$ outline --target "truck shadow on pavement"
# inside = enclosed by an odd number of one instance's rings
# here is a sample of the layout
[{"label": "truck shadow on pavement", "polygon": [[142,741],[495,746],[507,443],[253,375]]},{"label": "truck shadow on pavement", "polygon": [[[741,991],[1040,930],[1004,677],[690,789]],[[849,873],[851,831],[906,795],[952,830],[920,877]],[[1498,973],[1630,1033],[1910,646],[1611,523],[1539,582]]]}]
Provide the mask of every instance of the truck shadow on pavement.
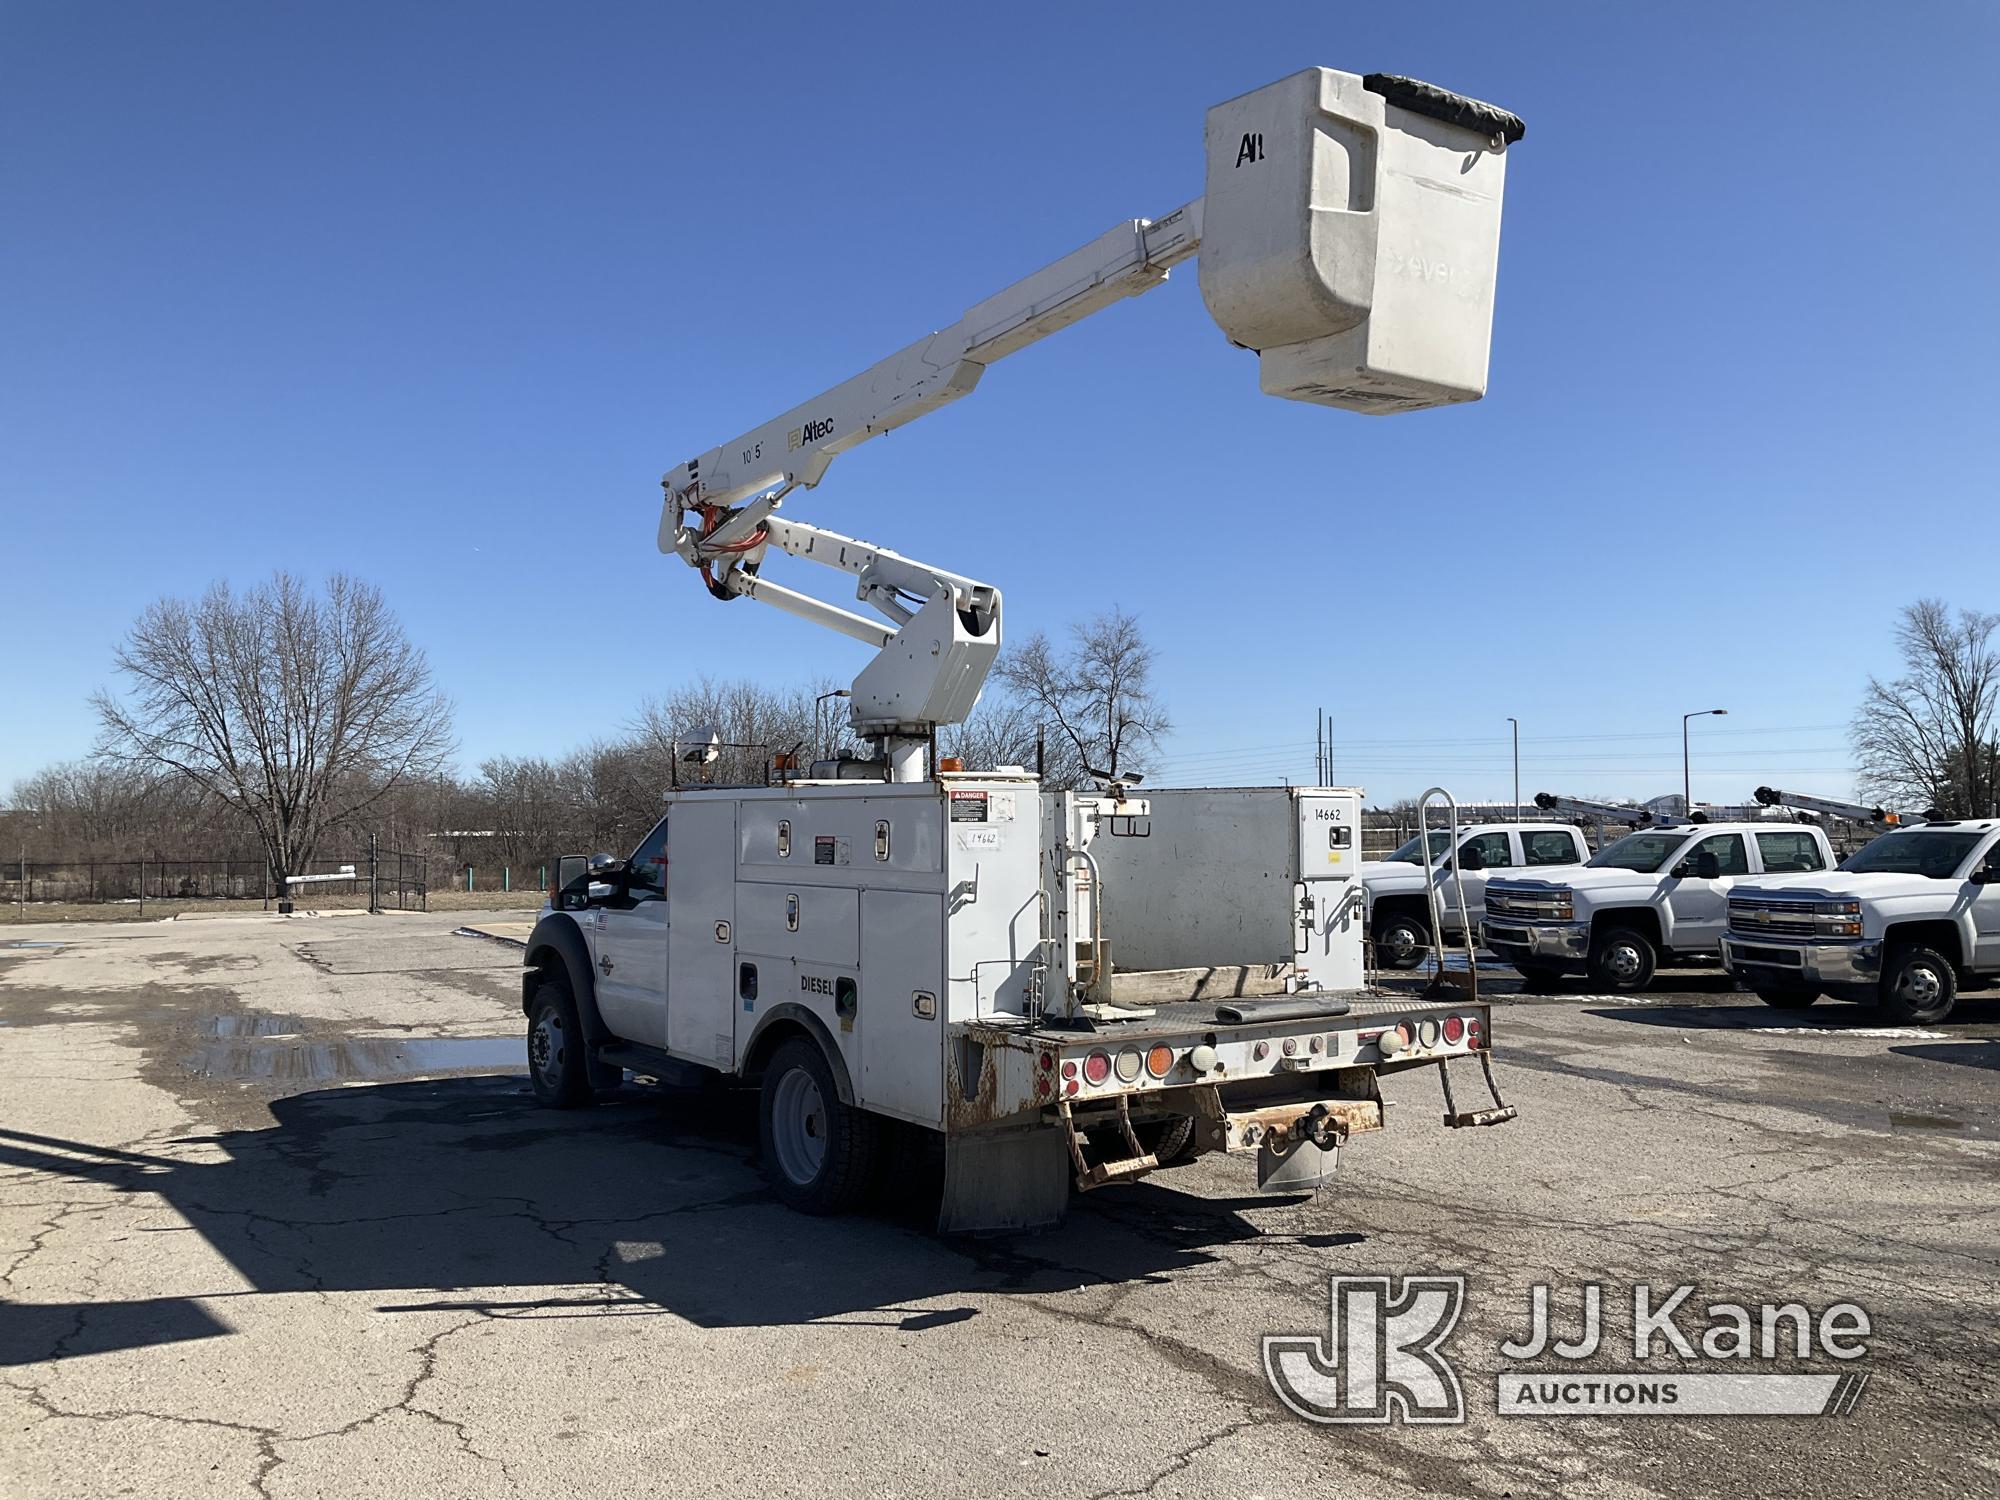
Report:
[{"label": "truck shadow on pavement", "polygon": [[1680,1030],[1702,1029],[1868,1033],[1892,1030],[1904,1035],[2000,1023],[2000,1002],[1983,994],[1962,998],[1945,1021],[1917,1024],[1899,1020],[1872,1005],[1823,1000],[1811,1006],[1795,1008],[1772,1006],[1745,995],[1743,1004],[1675,1004],[1672,999],[1650,1000],[1640,997],[1622,1005],[1589,1008],[1583,1013],[1598,1018]]},{"label": "truck shadow on pavement", "polygon": [[[1357,1242],[1359,1235],[1264,1235],[1238,1209],[1285,1199],[1213,1200],[1142,1182],[1079,1201],[1061,1230],[986,1240],[943,1240],[930,1233],[921,1193],[870,1214],[819,1220],[786,1210],[766,1188],[755,1164],[754,1101],[739,1093],[666,1100],[622,1097],[565,1114],[539,1109],[520,1078],[483,1076],[330,1088],[274,1101],[272,1127],[175,1140],[147,1153],[0,1129],[0,1163],[110,1190],[115,1212],[129,1201],[135,1238],[182,1228],[157,1211],[166,1205],[258,1292],[381,1292],[381,1314],[470,1309],[496,1317],[677,1316],[709,1328],[839,1321],[917,1332],[977,1317],[976,1307],[936,1304],[959,1293],[1043,1293],[1103,1282],[1140,1282],[1216,1259],[1216,1247],[1250,1239],[1316,1250]],[[203,1255],[188,1261],[188,1295],[126,1302],[0,1303],[0,1366],[227,1334],[228,1274]]]}]

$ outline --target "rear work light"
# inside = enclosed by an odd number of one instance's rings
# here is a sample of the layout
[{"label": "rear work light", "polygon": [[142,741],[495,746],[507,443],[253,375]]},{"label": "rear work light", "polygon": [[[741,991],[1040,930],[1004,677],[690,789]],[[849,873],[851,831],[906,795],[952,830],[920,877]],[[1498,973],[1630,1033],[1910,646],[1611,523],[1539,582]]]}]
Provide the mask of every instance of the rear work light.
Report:
[{"label": "rear work light", "polygon": [[1083,1068],[1085,1080],[1092,1085],[1101,1085],[1110,1077],[1112,1063],[1110,1055],[1102,1050],[1094,1050],[1084,1058]]},{"label": "rear work light", "polygon": [[1146,1056],[1146,1071],[1156,1079],[1165,1077],[1174,1064],[1174,1055],[1171,1048],[1163,1044],[1153,1047]]}]

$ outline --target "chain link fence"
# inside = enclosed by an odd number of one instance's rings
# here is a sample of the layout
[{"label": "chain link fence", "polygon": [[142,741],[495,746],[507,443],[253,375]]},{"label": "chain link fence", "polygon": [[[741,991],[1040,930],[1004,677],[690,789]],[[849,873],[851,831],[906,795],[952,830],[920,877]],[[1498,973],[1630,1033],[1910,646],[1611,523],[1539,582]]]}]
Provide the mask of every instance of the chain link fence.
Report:
[{"label": "chain link fence", "polygon": [[[100,859],[84,857],[21,858],[0,864],[0,904],[35,905],[229,901],[275,903],[279,896],[267,866],[261,858],[218,859],[168,855],[146,855],[128,859]],[[379,848],[315,859],[297,875],[321,877],[294,889],[294,900],[322,892],[398,910],[428,910],[430,860],[422,854]]]}]

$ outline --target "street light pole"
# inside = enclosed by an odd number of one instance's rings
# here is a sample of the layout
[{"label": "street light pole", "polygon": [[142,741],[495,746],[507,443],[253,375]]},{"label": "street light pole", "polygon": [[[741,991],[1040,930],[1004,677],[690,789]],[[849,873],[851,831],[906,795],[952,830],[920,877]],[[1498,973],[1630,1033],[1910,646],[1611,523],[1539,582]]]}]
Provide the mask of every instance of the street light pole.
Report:
[{"label": "street light pole", "polygon": [[1519,720],[1509,715],[1508,721],[1512,727],[1513,755],[1513,820],[1518,824],[1521,820],[1519,733]]},{"label": "street light pole", "polygon": [[1692,817],[1693,811],[1691,795],[1691,769],[1689,739],[1689,722],[1693,717],[1704,716],[1723,716],[1729,712],[1721,707],[1709,710],[1696,711],[1683,715],[1684,765],[1684,816]]}]

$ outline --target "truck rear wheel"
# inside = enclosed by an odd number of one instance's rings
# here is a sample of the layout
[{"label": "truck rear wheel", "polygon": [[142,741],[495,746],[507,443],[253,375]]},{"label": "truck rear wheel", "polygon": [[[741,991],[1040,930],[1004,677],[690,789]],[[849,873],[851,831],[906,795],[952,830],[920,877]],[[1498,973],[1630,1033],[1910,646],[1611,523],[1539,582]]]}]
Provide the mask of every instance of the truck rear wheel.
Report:
[{"label": "truck rear wheel", "polygon": [[1954,1007],[1957,987],[1955,966],[1944,956],[1933,949],[1915,944],[1892,949],[1886,960],[1879,990],[1881,1008],[1897,1019],[1909,1023],[1928,1023],[1944,1020]]},{"label": "truck rear wheel", "polygon": [[569,984],[563,975],[552,973],[543,975],[535,990],[528,1020],[527,1047],[531,1084],[538,1102],[552,1108],[573,1108],[591,1101],[592,1091],[586,1049]]},{"label": "truck rear wheel", "polygon": [[1422,962],[1431,940],[1429,924],[1425,917],[1409,907],[1393,907],[1376,917],[1371,925],[1371,936],[1375,946],[1378,965],[1383,967],[1402,970],[1414,968]]},{"label": "truck rear wheel", "polygon": [[1651,982],[1658,963],[1657,951],[1649,937],[1635,929],[1621,927],[1608,929],[1598,936],[1592,947],[1589,962],[1590,974],[1594,981],[1608,989],[1616,991],[1641,991]]},{"label": "truck rear wheel", "polygon": [[830,1066],[816,1043],[797,1035],[781,1043],[766,1070],[761,1088],[760,1139],[763,1159],[778,1197],[788,1206],[811,1215],[843,1213],[858,1203],[870,1187],[880,1139],[879,1120],[865,1111],[840,1102]]},{"label": "truck rear wheel", "polygon": [[1135,1132],[1141,1143],[1156,1159],[1162,1168],[1181,1165],[1193,1159],[1195,1119],[1188,1115],[1178,1115],[1166,1120],[1136,1125]]}]

